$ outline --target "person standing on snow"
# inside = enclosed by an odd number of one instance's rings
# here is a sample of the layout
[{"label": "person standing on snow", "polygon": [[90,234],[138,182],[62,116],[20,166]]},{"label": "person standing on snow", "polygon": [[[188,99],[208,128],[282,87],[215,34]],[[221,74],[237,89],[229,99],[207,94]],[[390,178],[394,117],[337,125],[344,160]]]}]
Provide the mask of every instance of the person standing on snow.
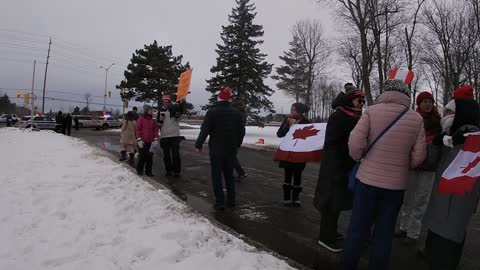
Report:
[{"label": "person standing on snow", "polygon": [[235,185],[233,177],[233,171],[234,161],[238,150],[242,144],[245,133],[245,128],[243,118],[240,112],[231,106],[231,89],[227,86],[217,96],[217,103],[215,107],[207,111],[205,118],[202,124],[200,133],[195,143],[196,151],[201,152],[203,144],[208,136],[210,136],[208,144],[209,150],[212,181],[215,197],[214,209],[219,210],[224,210],[225,206],[225,196],[223,190],[222,179],[222,175],[225,180],[225,184],[227,192],[226,207],[235,207],[236,202]]},{"label": "person standing on snow", "polygon": [[132,109],[133,117],[134,120],[137,121],[138,121],[139,118],[138,113],[138,109],[135,105]]},{"label": "person standing on snow", "polygon": [[160,145],[163,151],[164,157],[164,163],[166,171],[166,176],[171,176],[173,172],[174,177],[179,177],[181,170],[181,161],[179,148],[180,142],[184,138],[180,136],[180,118],[184,110],[184,102],[180,102],[180,104],[173,104],[170,95],[164,95],[162,98],[163,105],[158,112],[157,120],[160,125]]},{"label": "person standing on snow", "polygon": [[[411,101],[410,92],[406,84],[402,80],[390,79],[384,82],[383,93],[376,99],[376,103],[366,109],[350,135],[348,144],[350,156],[355,160],[361,160],[356,176],[352,214],[346,240],[344,244],[343,257],[340,269],[345,270],[357,269],[358,262],[365,248],[365,244],[370,236],[373,227],[373,236],[369,262],[369,269],[388,269],[392,244],[397,217],[403,201],[404,192],[407,185],[409,169],[417,167],[422,164],[426,156],[426,150],[425,135],[422,117],[416,112],[409,109]],[[379,139],[367,154],[363,156],[369,145],[390,126],[393,125]]]},{"label": "person standing on snow", "polygon": [[[478,206],[480,195],[480,178],[476,179],[471,191],[458,194],[439,192],[439,184],[444,173],[453,162],[462,161],[456,158],[462,151],[466,138],[465,134],[480,131],[480,114],[479,105],[474,99],[473,88],[468,85],[455,90],[453,104],[447,104],[448,109],[455,112],[451,122],[452,114],[442,117],[442,127],[445,132],[435,138],[433,144],[429,146],[428,164],[437,164],[437,170],[429,204],[425,214],[424,225],[428,230],[425,251],[431,269],[456,270],[460,262],[466,237],[466,232],[468,225]],[[465,164],[456,164],[462,168],[467,168],[469,164],[468,159]]]},{"label": "person standing on snow", "polygon": [[327,123],[323,154],[317,185],[314,198],[314,205],[317,210],[321,212],[321,220],[318,244],[324,247],[331,252],[342,252],[342,247],[336,242],[343,236],[337,232],[337,226],[339,215],[343,211],[352,209],[353,199],[353,194],[348,188],[348,183],[349,173],[356,162],[349,155],[348,143],[349,135],[362,115],[362,108],[365,102],[363,93],[351,84],[345,87],[346,93],[339,97],[343,97],[331,105],[337,109],[330,116]]},{"label": "person standing on snow", "polygon": [[67,113],[63,120],[63,129],[64,133],[62,134],[66,134],[68,136],[72,135],[71,134],[72,122],[72,118],[70,114],[71,113]]},{"label": "person standing on snow", "polygon": [[121,152],[121,156],[120,161],[124,161],[127,160],[127,153],[129,154],[129,158],[128,162],[132,165],[134,164],[134,160],[136,140],[135,134],[136,126],[136,121],[134,120],[134,116],[133,112],[129,111],[126,116],[126,119],[123,120],[121,127],[121,136],[120,141],[122,149]]},{"label": "person standing on snow", "polygon": [[[284,205],[301,206],[299,195],[302,191],[301,180],[303,171],[306,166],[306,162],[296,163],[283,160],[280,160],[279,165],[280,168],[284,168],[284,180],[283,187],[284,199],[283,201]],[[290,127],[296,124],[307,124],[309,123],[308,119],[304,116],[309,110],[308,106],[302,103],[294,103],[291,107],[291,113],[284,121],[280,127],[277,132],[277,137],[281,138],[286,136],[289,131]],[[292,184],[292,177],[293,179],[293,187]]]},{"label": "person standing on snow", "polygon": [[[408,245],[415,244],[420,236],[423,218],[427,207],[434,179],[435,175],[435,171],[424,164],[414,170],[410,171],[409,181],[400,215],[400,227],[395,236],[402,239],[403,244]],[[434,100],[433,95],[429,92],[422,92],[417,96],[416,103],[418,107],[416,111],[422,116],[424,123],[426,141],[427,145],[431,143],[433,138],[440,134],[442,129],[440,122],[441,118],[434,104]]]},{"label": "person standing on snow", "polygon": [[144,171],[147,176],[153,177],[152,169],[153,163],[153,153],[151,153],[150,148],[156,144],[158,144],[158,129],[157,124],[153,118],[153,108],[149,105],[144,105],[143,109],[144,113],[139,119],[136,123],[136,131],[135,133],[136,137],[137,145],[139,149],[139,158],[138,163],[136,168],[138,175],[143,175]]},{"label": "person standing on snow", "polygon": [[[235,158],[234,165],[234,169],[236,172],[238,176],[237,180],[239,181],[246,178],[248,176],[247,175],[244,169],[241,165],[238,158],[238,152]],[[236,109],[240,111],[242,115],[244,123],[245,126],[247,118],[246,114],[245,105],[241,99],[237,98],[232,102],[232,106]]]}]

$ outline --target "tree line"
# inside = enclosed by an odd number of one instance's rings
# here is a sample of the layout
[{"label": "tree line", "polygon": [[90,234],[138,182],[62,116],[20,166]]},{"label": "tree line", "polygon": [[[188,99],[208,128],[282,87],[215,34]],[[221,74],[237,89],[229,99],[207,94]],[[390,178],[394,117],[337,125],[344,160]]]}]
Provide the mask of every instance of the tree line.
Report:
[{"label": "tree line", "polygon": [[[343,83],[349,81],[364,91],[370,105],[379,94],[389,71],[395,67],[414,70],[416,79],[410,86],[414,96],[419,91],[430,89],[440,105],[448,102],[454,89],[464,84],[479,85],[480,45],[479,41],[480,17],[479,0],[461,0],[457,1],[439,0],[318,0],[331,6],[345,31],[340,40],[327,39],[320,20],[300,20],[292,26],[289,47],[280,57],[282,64],[273,70],[273,65],[265,60],[267,55],[258,48],[263,42],[263,27],[253,22],[257,14],[253,0],[236,0],[236,5],[228,16],[228,25],[222,26],[221,40],[216,49],[216,63],[211,69],[212,77],[206,81],[206,89],[212,96],[203,109],[209,109],[216,101],[216,93],[226,86],[232,87],[234,98],[244,103],[247,114],[254,119],[259,119],[262,112],[274,113],[273,104],[269,97],[276,91],[266,84],[265,80],[270,77],[276,81],[276,88],[291,97],[310,106],[310,118],[324,119],[332,112],[331,103],[342,88]],[[152,102],[160,106],[162,95],[169,94],[174,97],[180,74],[190,68],[189,62],[184,62],[182,55],[173,55],[172,45],[162,46],[155,41],[133,53],[124,75],[125,79],[118,84],[122,99]],[[331,75],[333,66],[345,68],[348,77],[339,79]],[[480,94],[476,90],[477,100]]]}]

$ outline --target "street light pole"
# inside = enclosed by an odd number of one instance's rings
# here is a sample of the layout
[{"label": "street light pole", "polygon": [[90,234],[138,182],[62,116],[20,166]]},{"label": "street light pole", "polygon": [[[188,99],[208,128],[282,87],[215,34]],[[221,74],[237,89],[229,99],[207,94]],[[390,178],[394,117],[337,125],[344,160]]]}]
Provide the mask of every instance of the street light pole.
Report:
[{"label": "street light pole", "polygon": [[106,113],[106,104],[107,88],[108,72],[110,68],[114,65],[115,65],[113,62],[111,65],[106,68],[102,66],[100,66],[101,69],[105,69],[106,73],[105,78],[104,97],[104,99],[103,112]]}]

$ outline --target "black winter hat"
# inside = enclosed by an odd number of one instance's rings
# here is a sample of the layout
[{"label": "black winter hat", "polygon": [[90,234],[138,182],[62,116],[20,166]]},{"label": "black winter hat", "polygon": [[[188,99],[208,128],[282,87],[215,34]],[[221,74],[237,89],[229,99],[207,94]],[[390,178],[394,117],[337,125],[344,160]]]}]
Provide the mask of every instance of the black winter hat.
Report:
[{"label": "black winter hat", "polygon": [[469,99],[455,99],[455,114],[454,119],[452,125],[450,129],[450,134],[454,134],[457,130],[466,125],[470,125],[480,127],[480,111],[479,104],[475,100]]}]

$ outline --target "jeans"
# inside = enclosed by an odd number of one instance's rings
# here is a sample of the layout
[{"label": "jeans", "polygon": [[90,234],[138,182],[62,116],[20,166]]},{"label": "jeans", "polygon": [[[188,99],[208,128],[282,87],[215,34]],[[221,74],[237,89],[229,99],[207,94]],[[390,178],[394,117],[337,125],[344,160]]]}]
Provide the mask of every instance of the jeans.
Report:
[{"label": "jeans", "polygon": [[210,155],[211,168],[212,182],[215,198],[215,205],[220,206],[224,206],[225,202],[225,196],[223,190],[222,175],[225,180],[225,184],[227,193],[227,204],[231,205],[235,205],[235,183],[233,177],[233,172],[234,160],[236,155],[235,154],[231,155]]},{"label": "jeans", "polygon": [[405,194],[404,202],[400,214],[400,230],[406,232],[408,237],[415,239],[419,239],[421,231],[423,218],[428,204],[435,176],[435,172],[415,170],[410,172],[410,176],[408,188]]},{"label": "jeans", "polygon": [[359,180],[355,186],[353,210],[347,237],[344,244],[344,252],[341,265],[341,269],[346,270],[356,269],[366,242],[370,234],[372,225],[374,225],[373,236],[369,265],[370,270],[388,270],[392,243],[397,217],[403,201],[404,194],[404,190],[389,190],[364,184]]},{"label": "jeans", "polygon": [[151,143],[144,143],[144,144],[143,148],[139,148],[139,158],[137,166],[137,173],[143,173],[145,166],[145,173],[148,174],[152,174],[153,157],[153,153],[150,152]]},{"label": "jeans", "polygon": [[180,173],[181,169],[181,161],[180,157],[179,146],[181,139],[180,137],[174,137],[170,138],[162,138],[160,141],[160,146],[162,147],[164,156],[164,162],[166,171],[169,172]]}]

